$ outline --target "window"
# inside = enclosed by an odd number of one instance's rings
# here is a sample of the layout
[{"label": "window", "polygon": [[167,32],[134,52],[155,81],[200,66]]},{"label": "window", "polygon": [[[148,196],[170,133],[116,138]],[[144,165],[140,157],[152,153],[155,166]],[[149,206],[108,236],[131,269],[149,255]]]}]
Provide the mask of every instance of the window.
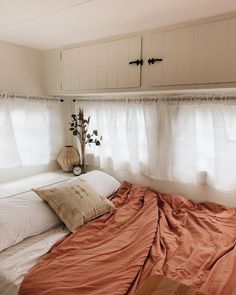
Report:
[{"label": "window", "polygon": [[109,167],[116,169],[124,169],[144,174],[155,179],[171,180],[192,183],[198,183],[199,175],[206,176],[205,182],[221,189],[228,190],[236,190],[236,101],[232,99],[215,100],[197,99],[177,100],[160,99],[156,100],[128,100],[120,101],[116,100],[110,101],[105,100],[77,101],[76,108],[82,107],[87,115],[91,116],[90,129],[96,128],[103,137],[102,147],[92,147],[87,150],[89,164],[99,165],[104,168]]},{"label": "window", "polygon": [[61,147],[63,139],[63,135],[60,108],[60,102],[56,100],[11,98],[12,99],[2,98],[0,101],[0,136],[1,140],[0,147],[0,169],[20,166],[37,165],[46,164],[55,159]]}]

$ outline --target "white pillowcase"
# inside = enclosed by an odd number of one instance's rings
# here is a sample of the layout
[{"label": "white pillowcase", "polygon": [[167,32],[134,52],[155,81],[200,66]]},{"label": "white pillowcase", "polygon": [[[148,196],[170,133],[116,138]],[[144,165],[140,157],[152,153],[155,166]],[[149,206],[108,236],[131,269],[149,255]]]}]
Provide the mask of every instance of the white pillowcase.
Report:
[{"label": "white pillowcase", "polygon": [[117,191],[120,186],[120,183],[113,177],[101,171],[95,170],[92,171],[87,173],[80,176],[78,177],[81,179],[85,180],[99,195],[107,198]]},{"label": "white pillowcase", "polygon": [[24,239],[31,236],[39,234],[43,232],[51,229],[62,223],[57,216],[42,199],[41,199],[32,191],[29,192],[24,193],[14,196],[0,199],[0,251],[18,243]]},{"label": "white pillowcase", "polygon": [[[9,197],[0,199],[0,251],[18,243],[24,239],[41,233],[49,230],[61,224],[61,222],[55,213],[51,209],[47,204],[32,191],[23,193]],[[100,195],[107,198],[119,189],[120,183],[115,178],[101,171],[94,170],[78,177],[84,180]]]}]

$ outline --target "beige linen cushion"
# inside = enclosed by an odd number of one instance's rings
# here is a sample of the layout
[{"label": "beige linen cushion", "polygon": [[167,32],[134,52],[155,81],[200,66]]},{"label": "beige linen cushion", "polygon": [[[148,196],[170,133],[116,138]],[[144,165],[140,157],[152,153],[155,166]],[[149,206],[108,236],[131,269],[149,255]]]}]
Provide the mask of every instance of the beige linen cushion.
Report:
[{"label": "beige linen cushion", "polygon": [[34,192],[45,201],[47,202],[52,209],[65,224],[70,231],[74,233],[79,227],[87,223],[87,222],[115,209],[113,203],[106,198],[101,196],[96,192],[83,180],[77,179],[73,179],[54,186],[49,187],[40,189],[33,189]]}]

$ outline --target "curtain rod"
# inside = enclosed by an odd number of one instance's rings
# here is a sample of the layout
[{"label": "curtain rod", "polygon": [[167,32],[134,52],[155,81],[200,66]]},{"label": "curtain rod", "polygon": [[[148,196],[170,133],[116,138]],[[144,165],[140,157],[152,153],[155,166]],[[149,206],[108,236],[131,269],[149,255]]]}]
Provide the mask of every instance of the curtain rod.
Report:
[{"label": "curtain rod", "polygon": [[73,102],[79,101],[83,102],[84,101],[105,101],[109,102],[120,101],[159,101],[192,101],[196,100],[203,101],[211,101],[232,100],[236,100],[236,93],[232,94],[221,94],[217,93],[219,94],[205,94],[187,95],[189,94],[183,95],[171,95],[165,96],[161,95],[151,96],[128,96],[118,97],[120,96],[104,97],[100,96],[94,97],[89,97],[79,98],[73,99]]},{"label": "curtain rod", "polygon": [[57,101],[59,100],[60,102],[64,102],[64,99],[59,98],[59,97],[57,98],[53,96],[30,96],[22,94],[13,93],[9,93],[1,92],[0,94],[0,98],[14,98],[31,99],[37,99],[48,100]]}]

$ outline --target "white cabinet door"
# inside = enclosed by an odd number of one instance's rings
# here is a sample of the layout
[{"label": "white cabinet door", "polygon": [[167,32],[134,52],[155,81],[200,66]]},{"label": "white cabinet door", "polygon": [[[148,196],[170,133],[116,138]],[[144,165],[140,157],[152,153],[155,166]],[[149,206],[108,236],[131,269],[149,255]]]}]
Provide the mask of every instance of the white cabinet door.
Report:
[{"label": "white cabinet door", "polygon": [[201,83],[221,83],[236,82],[236,57],[235,53],[236,47],[236,19],[223,21],[195,27],[193,60],[192,73],[192,84]]},{"label": "white cabinet door", "polygon": [[108,87],[106,86],[107,80],[107,45],[106,43],[104,44],[100,44],[96,45],[96,61],[95,65],[96,77],[96,89],[105,89]]},{"label": "white cabinet door", "polygon": [[111,70],[117,71],[117,83],[116,88],[124,88],[128,87],[128,75],[129,59],[129,55],[128,57],[129,50],[128,43],[129,43],[128,39],[124,39],[117,42],[118,52],[117,57],[118,61],[117,64],[117,68]]},{"label": "white cabinet door", "polygon": [[208,24],[206,25],[196,26],[194,29],[194,39],[193,50],[192,71],[192,83],[195,84],[202,83],[206,83],[208,76],[208,62],[209,58],[210,36],[210,28]]},{"label": "white cabinet door", "polygon": [[[164,41],[164,33],[162,32],[154,35],[149,39],[149,42],[148,46],[149,50],[149,58],[162,59],[163,59],[164,55],[163,53]],[[151,86],[162,85],[163,85],[163,62],[156,62],[153,64],[151,64],[147,67],[149,67],[148,71],[149,77],[149,82]]]},{"label": "white cabinet door", "polygon": [[107,43],[107,88],[125,88],[140,87],[141,69],[141,65],[131,64],[128,63],[137,60],[141,60],[141,51],[142,41],[141,37],[133,37],[135,38],[124,39]]},{"label": "white cabinet door", "polygon": [[117,68],[118,70],[118,50],[117,41],[112,41],[114,42],[109,42],[107,45],[107,88],[117,88],[118,73]]},{"label": "white cabinet door", "polygon": [[80,54],[78,47],[74,49],[64,50],[62,53],[62,90],[65,91],[75,91],[79,89],[79,73],[80,75],[79,66],[79,52]]},{"label": "white cabinet door", "polygon": [[227,70],[226,67],[226,63],[228,55],[229,37],[228,29],[229,25],[229,21],[222,21],[214,23],[197,26],[194,29],[194,41],[193,52],[192,75],[192,84],[203,83],[212,83],[227,82],[226,75]]},{"label": "white cabinet door", "polygon": [[135,38],[123,39],[106,43],[107,65],[106,73],[107,79],[106,89],[119,88],[125,88],[140,87],[141,80],[141,65],[134,64],[130,65],[129,62],[137,60],[141,60],[141,55],[142,37],[133,37]]},{"label": "white cabinet door", "polygon": [[208,24],[154,34],[150,43],[150,57],[163,59],[163,61],[149,66],[149,82],[151,86],[183,85],[192,84],[207,84],[236,82],[236,19],[231,20],[221,21]]},{"label": "white cabinet door", "polygon": [[227,50],[228,44],[227,45],[228,35],[228,29],[229,21],[220,22],[209,24],[209,42],[207,42],[205,48],[209,52],[207,65],[208,63],[207,79],[206,83],[216,83],[225,81],[226,61]]},{"label": "white cabinet door", "polygon": [[89,57],[89,48],[87,47],[83,47],[79,48],[79,62],[78,60],[79,68],[79,89],[83,90],[88,89],[89,89],[89,62],[90,64]]},{"label": "white cabinet door", "polygon": [[[142,38],[140,37],[137,37],[129,39],[128,46],[128,61],[141,60],[142,58],[142,54],[141,56],[142,50]],[[127,66],[128,72],[128,78],[127,87],[140,87],[141,85],[141,65],[138,66],[134,64],[130,66],[129,62]]]},{"label": "white cabinet door", "polygon": [[141,37],[135,37],[133,38],[125,39],[77,48],[65,50],[62,51],[62,87],[63,91],[89,90],[137,87],[140,87],[141,66],[134,65],[130,65],[129,62],[134,60],[141,59]]},{"label": "white cabinet door", "polygon": [[96,89],[97,85],[97,81],[96,66],[96,46],[89,46],[88,49],[88,74],[89,72],[88,78],[89,76],[88,85],[88,89]]},{"label": "white cabinet door", "polygon": [[177,30],[154,34],[150,45],[150,58],[158,59],[162,59],[164,60],[149,65],[149,78],[151,86],[174,85],[183,84],[187,84],[191,82],[192,51],[193,45],[193,28]]},{"label": "white cabinet door", "polygon": [[193,53],[194,29],[195,28],[191,27],[190,28],[182,29],[178,31],[177,50],[177,57],[176,78],[176,84],[180,85],[189,84],[191,83],[192,63]]},{"label": "white cabinet door", "polygon": [[170,31],[165,33],[164,32],[164,37],[163,58],[163,62],[162,60],[163,66],[163,76],[162,85],[175,85],[176,83],[176,75],[177,57],[177,53],[178,31]]},{"label": "white cabinet door", "polygon": [[58,50],[49,50],[43,52],[43,75],[44,89],[45,93],[50,94],[60,93],[61,91],[61,63],[60,56],[61,52]]},{"label": "white cabinet door", "polygon": [[[107,54],[106,45],[104,44],[97,44],[99,45],[94,45],[87,47],[88,52],[88,56],[86,61],[88,64],[88,68],[83,68],[83,69],[87,75],[87,70],[88,72],[88,89],[94,90],[99,89],[106,89],[106,82],[107,74],[106,76],[107,61],[106,52]],[[81,71],[81,75],[84,75],[83,71]],[[80,50],[84,49],[85,48],[81,47]],[[78,90],[82,90],[81,86]]]},{"label": "white cabinet door", "polygon": [[149,59],[162,59],[162,61],[157,61],[148,65],[149,69],[149,78],[151,86],[155,86],[172,85],[176,84],[177,55],[177,51],[178,31],[170,31],[166,32],[161,32],[153,35],[149,44]]}]

